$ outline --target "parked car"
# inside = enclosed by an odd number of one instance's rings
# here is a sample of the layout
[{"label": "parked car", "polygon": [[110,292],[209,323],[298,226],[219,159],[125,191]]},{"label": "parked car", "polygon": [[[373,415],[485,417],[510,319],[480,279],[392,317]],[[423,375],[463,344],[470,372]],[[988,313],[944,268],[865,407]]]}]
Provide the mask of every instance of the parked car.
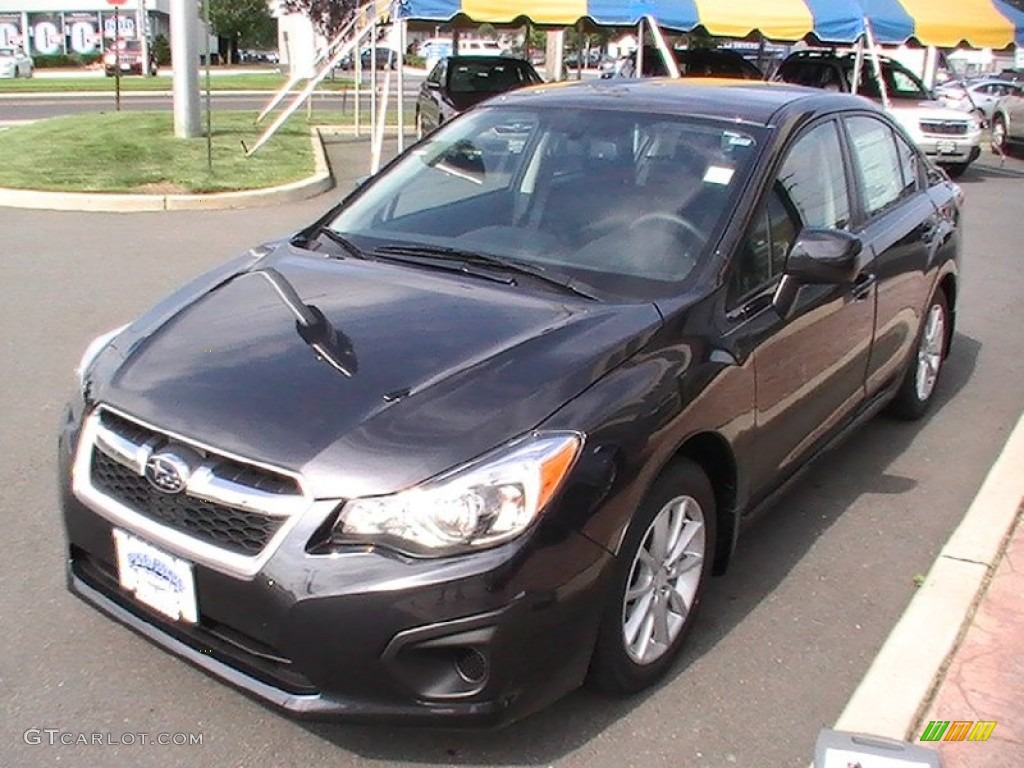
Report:
[{"label": "parked car", "polygon": [[[980,154],[982,124],[976,116],[953,110],[934,98],[918,77],[898,62],[887,57],[879,57],[885,90],[889,98],[893,117],[897,119],[914,141],[932,161],[943,166],[951,176],[960,176]],[[792,53],[781,64],[773,79],[790,83],[845,92],[851,92],[855,60],[855,54],[816,50],[805,50]],[[865,55],[857,93],[880,103],[882,89],[876,78],[871,58]]]},{"label": "parked car", "polygon": [[[392,49],[383,47],[371,48],[363,48],[360,54],[360,65],[363,71],[368,71],[374,66],[379,69],[395,69],[398,61],[398,53]],[[354,69],[354,56],[350,54],[342,59],[340,67],[346,70]],[[374,55],[376,59],[375,66],[373,60]]]},{"label": "parked car", "polygon": [[21,49],[16,47],[0,47],[0,78],[32,77],[34,66],[33,59]]},{"label": "parked car", "polygon": [[[682,77],[694,78],[701,77],[735,78],[753,80],[763,80],[763,75],[759,69],[737,52],[729,49],[698,49],[672,49]],[[668,70],[658,49],[654,46],[645,46],[642,64],[644,77],[663,77],[668,75]],[[601,69],[601,77],[605,79],[612,77],[636,77],[636,51],[622,58],[620,65]]]},{"label": "parked car", "polygon": [[[88,345],[57,442],[69,586],[81,598],[203,670],[297,716],[499,725],[536,710],[590,678],[609,692],[636,692],[664,677],[683,646],[710,576],[727,568],[740,530],[820,455],[885,406],[904,418],[919,418],[932,405],[953,334],[961,248],[960,189],[926,160],[891,117],[860,97],[737,81],[727,85],[662,80],[547,86],[517,90],[473,108],[416,144],[318,220],[291,238],[261,246],[185,286],[125,327]],[[155,688],[149,706],[171,706]],[[80,653],[96,652],[82,636]]]},{"label": "parked car", "polygon": [[[113,44],[103,55],[103,63],[106,76],[113,77],[119,69],[121,75],[130,74],[144,75],[145,70],[142,42],[138,40],[120,40]],[[158,65],[155,46],[149,45],[148,70],[150,75],[154,76],[158,74]]]},{"label": "parked car", "polygon": [[1014,83],[994,77],[971,80],[953,80],[936,87],[935,92],[937,98],[955,109],[969,113],[974,113],[987,124],[991,124],[996,104],[1001,98],[1014,90]]},{"label": "parked car", "polygon": [[495,95],[525,86],[543,82],[533,66],[524,60],[505,56],[473,56],[447,57],[439,62],[431,71],[421,86],[415,109],[417,133],[421,136],[469,108]]},{"label": "parked car", "polygon": [[996,104],[992,118],[991,141],[993,151],[1000,154],[1005,154],[1009,152],[1013,145],[1024,142],[1024,83],[1014,83],[1012,89]]}]

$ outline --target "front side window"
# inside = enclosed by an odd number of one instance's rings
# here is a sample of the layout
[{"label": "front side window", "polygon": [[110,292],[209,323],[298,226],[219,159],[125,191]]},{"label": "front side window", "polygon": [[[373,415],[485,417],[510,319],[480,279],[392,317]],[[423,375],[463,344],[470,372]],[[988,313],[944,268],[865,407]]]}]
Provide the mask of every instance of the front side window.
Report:
[{"label": "front side window", "polygon": [[846,120],[860,181],[865,211],[871,217],[888,209],[900,199],[904,192],[904,182],[894,134],[888,125],[877,119],[863,115]]},{"label": "front side window", "polygon": [[385,245],[429,245],[480,253],[522,262],[620,296],[651,298],[671,294],[712,251],[716,235],[729,218],[758,150],[759,128],[683,116],[568,108],[536,109],[495,106],[475,109],[432,134],[340,210],[330,226],[370,252]]},{"label": "front side window", "polygon": [[756,218],[738,253],[733,272],[731,295],[738,298],[773,280],[783,272],[789,251],[803,228],[848,229],[850,222],[850,206],[837,125],[833,122],[827,122],[812,129],[797,140],[790,150],[777,175],[762,211]]}]

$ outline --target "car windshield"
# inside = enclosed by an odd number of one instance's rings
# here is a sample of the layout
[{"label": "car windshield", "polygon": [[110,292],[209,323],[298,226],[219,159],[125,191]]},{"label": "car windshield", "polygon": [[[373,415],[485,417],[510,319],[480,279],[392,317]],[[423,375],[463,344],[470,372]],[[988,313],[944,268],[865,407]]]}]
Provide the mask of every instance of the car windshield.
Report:
[{"label": "car windshield", "polygon": [[436,131],[360,192],[339,211],[328,227],[370,253],[384,246],[443,248],[498,257],[619,297],[648,299],[670,294],[703,263],[734,206],[757,151],[760,129],[736,123],[674,115],[566,108],[539,109],[494,106],[477,109]]},{"label": "car windshield", "polygon": [[464,60],[453,65],[450,70],[448,89],[450,93],[458,94],[479,93],[497,93],[507,91],[519,86],[537,82],[523,65],[513,60],[497,62]]}]

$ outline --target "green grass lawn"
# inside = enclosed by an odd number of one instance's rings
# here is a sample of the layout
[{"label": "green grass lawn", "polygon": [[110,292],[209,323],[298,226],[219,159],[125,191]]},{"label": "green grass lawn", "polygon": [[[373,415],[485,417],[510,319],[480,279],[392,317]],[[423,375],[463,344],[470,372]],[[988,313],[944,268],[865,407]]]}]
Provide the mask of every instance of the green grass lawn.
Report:
[{"label": "green grass lawn", "polygon": [[[40,77],[0,80],[0,94],[11,93],[106,92],[113,94],[115,90],[115,77]],[[287,82],[286,76],[277,73],[245,73],[239,74],[211,73],[211,91],[276,91]],[[164,75],[146,78],[138,76],[121,77],[121,91],[148,91],[169,92],[172,87],[172,77]],[[318,90],[340,90],[352,87],[351,79],[340,77],[332,81],[328,78],[318,86]],[[205,90],[205,75],[200,72],[200,88]]]},{"label": "green grass lawn", "polygon": [[9,128],[0,132],[0,186],[25,189],[106,192],[200,193],[268,187],[301,179],[313,174],[314,166],[308,123],[303,116],[296,116],[250,159],[244,155],[241,140],[251,147],[260,133],[253,124],[254,114],[247,112],[220,112],[213,115],[213,174],[207,172],[207,138],[180,139],[174,138],[171,112],[113,112],[65,116]]}]

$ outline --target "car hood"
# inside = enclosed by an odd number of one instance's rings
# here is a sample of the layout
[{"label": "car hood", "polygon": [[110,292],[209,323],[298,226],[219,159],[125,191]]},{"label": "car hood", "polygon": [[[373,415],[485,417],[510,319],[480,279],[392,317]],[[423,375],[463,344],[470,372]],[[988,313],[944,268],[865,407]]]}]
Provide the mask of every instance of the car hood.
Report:
[{"label": "car hood", "polygon": [[913,101],[904,102],[893,100],[891,104],[891,113],[898,119],[920,120],[921,119],[941,121],[946,120],[962,120],[966,121],[970,118],[959,110],[953,108],[940,101],[933,100]]},{"label": "car hood", "polygon": [[635,353],[661,323],[653,304],[610,305],[526,285],[508,286],[461,275],[383,262],[327,259],[285,244],[258,262],[259,269],[271,268],[291,285],[302,301],[317,308],[344,340],[348,376],[320,358],[299,334],[295,317],[267,279],[246,272],[253,264],[225,268],[139,319],[96,361],[90,381],[90,397],[164,429],[235,454],[302,473],[316,497],[338,498],[385,493],[409,486],[474,457],[533,428],[608,371]]}]

